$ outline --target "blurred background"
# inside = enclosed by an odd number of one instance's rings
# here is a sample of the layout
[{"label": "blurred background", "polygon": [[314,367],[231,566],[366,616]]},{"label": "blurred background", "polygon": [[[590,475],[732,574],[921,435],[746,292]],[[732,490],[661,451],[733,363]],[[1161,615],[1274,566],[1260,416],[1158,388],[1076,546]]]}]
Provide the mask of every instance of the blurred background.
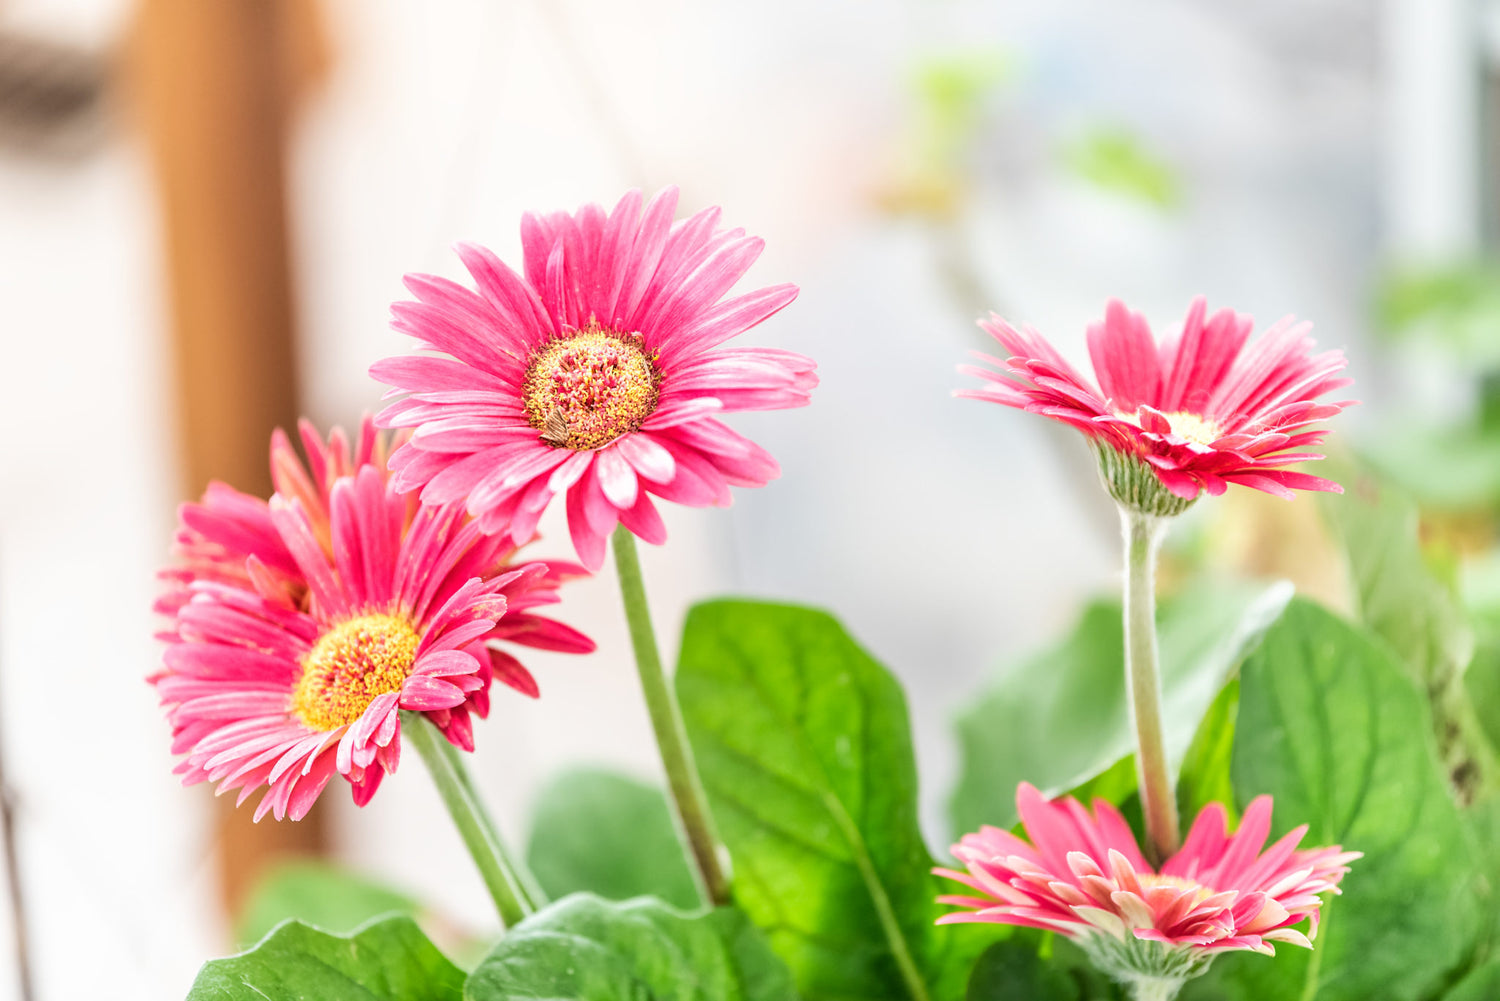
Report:
[{"label": "blurred background", "polygon": [[[410,346],[385,325],[407,270],[463,277],[450,245],[474,239],[519,262],[519,215],[678,183],[685,212],[713,204],[768,245],[747,282],[798,282],[801,299],[745,339],[814,355],[824,381],[810,409],[731,420],[781,459],[783,480],[720,511],[665,510],[672,542],[643,553],[654,613],[669,657],[688,604],[726,591],[827,606],[908,686],[932,843],[947,844],[942,804],[958,767],[950,724],[958,705],[996,671],[1069,627],[1080,601],[1115,579],[1117,531],[1082,444],[1040,420],[948,396],[984,309],[1036,326],[1081,358],[1084,327],[1117,295],[1169,333],[1198,293],[1269,323],[1289,312],[1314,320],[1320,345],[1347,349],[1362,406],[1339,423],[1367,461],[1423,503],[1426,537],[1460,554],[1477,592],[1500,595],[1489,554],[1500,499],[1500,217],[1500,3],[1483,0],[761,0],[442,0],[0,0],[0,647],[0,778],[12,860],[0,929],[0,998],[19,988],[23,954],[36,999],[181,997],[202,960],[236,946],[235,920],[266,867],[289,853],[323,855],[412,894],[456,936],[483,936],[490,907],[420,765],[411,760],[364,811],[335,783],[302,825],[261,823],[172,778],[167,728],[143,679],[160,658],[150,608],[180,502],[215,478],[265,493],[267,432],[298,416],[352,427],[380,398],[366,366]],[[595,656],[528,655],[544,693],[536,703],[500,691],[473,765],[503,829],[521,844],[539,791],[567,766],[602,763],[652,781],[657,767],[610,570],[569,588],[559,616],[599,640]],[[1289,505],[1241,492],[1194,509],[1184,545],[1200,559],[1293,578],[1337,604],[1345,587],[1310,498]],[[561,505],[553,505],[537,555],[568,553]]]}]

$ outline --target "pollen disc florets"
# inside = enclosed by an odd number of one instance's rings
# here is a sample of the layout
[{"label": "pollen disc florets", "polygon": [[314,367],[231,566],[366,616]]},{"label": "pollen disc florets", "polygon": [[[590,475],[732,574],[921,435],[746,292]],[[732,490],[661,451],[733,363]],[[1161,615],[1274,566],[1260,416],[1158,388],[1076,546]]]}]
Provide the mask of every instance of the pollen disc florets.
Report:
[{"label": "pollen disc florets", "polygon": [[378,695],[399,692],[414,663],[421,636],[406,619],[378,612],[351,619],[330,629],[319,638],[303,662],[303,672],[291,695],[292,712],[308,726],[318,730],[331,730],[355,722]]},{"label": "pollen disc florets", "polygon": [[548,445],[588,451],[604,447],[622,435],[637,431],[657,406],[659,377],[654,361],[643,350],[640,333],[621,333],[592,322],[571,335],[545,342],[531,355],[526,372],[522,397],[528,420]]}]

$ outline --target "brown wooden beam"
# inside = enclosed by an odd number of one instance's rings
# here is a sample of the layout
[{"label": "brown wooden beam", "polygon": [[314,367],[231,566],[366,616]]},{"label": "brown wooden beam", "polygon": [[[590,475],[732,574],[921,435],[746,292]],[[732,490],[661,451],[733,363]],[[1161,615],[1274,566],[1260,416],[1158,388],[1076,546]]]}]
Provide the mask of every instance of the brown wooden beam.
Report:
[{"label": "brown wooden beam", "polygon": [[[294,284],[289,250],[285,163],[291,100],[314,46],[298,34],[314,25],[307,0],[139,0],[128,50],[127,67],[134,114],[153,163],[165,256],[184,493],[195,497],[212,478],[264,497],[271,491],[267,462],[269,433],[276,426],[292,427],[298,413]],[[223,900],[230,913],[237,913],[251,883],[274,855],[322,852],[326,835],[317,810],[300,822],[251,824],[249,809],[235,811],[228,796],[218,810],[217,831]]]}]

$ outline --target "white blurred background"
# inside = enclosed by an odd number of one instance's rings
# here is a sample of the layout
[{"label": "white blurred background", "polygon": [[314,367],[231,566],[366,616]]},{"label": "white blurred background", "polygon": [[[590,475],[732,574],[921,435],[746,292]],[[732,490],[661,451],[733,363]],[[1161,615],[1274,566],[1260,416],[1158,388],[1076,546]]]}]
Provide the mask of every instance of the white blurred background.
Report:
[{"label": "white blurred background", "polygon": [[[1118,295],[1168,331],[1198,292],[1269,322],[1292,311],[1315,321],[1320,344],[1349,348],[1367,420],[1394,399],[1460,407],[1421,374],[1372,357],[1366,332],[1373,281],[1389,260],[1474,254],[1493,231],[1491,56],[1500,14],[1473,0],[1136,0],[761,0],[322,1],[327,70],[299,101],[289,142],[287,183],[303,411],[320,424],[353,424],[380,399],[366,366],[409,345],[385,325],[407,270],[463,277],[450,244],[472,238],[517,262],[520,213],[616,199],[627,187],[680,184],[685,212],[713,203],[768,245],[747,282],[798,282],[801,299],[747,338],[815,356],[823,381],[811,408],[732,420],[781,459],[783,479],[721,511],[665,510],[672,541],[643,555],[656,621],[670,658],[688,604],[722,592],[789,599],[830,608],[908,687],[931,837],[944,844],[941,805],[955,773],[949,723],[956,705],[996,667],[1054,636],[1115,570],[1114,526],[1090,490],[1082,446],[1017,413],[949,397],[981,307],[1036,326],[1077,355],[1085,325]],[[217,818],[206,790],[179,788],[147,675],[159,657],[150,605],[184,487],[161,219],[149,156],[127,88],[109,71],[94,121],[60,125],[61,147],[25,131],[0,134],[0,720],[38,999],[182,997],[201,961],[230,947],[213,858]],[[520,845],[536,791],[568,763],[604,763],[652,778],[657,768],[610,570],[570,588],[560,615],[600,642],[591,658],[530,654],[544,697],[535,703],[499,692],[474,763],[503,829]],[[333,853],[432,902],[460,924],[484,928],[489,906],[420,766],[412,759],[362,812],[335,782],[320,805]],[[136,14],[126,0],[0,0],[0,31],[73,48],[115,68]],[[0,998],[16,988],[9,913],[0,911]],[[560,508],[544,521],[539,554],[567,552]]]}]

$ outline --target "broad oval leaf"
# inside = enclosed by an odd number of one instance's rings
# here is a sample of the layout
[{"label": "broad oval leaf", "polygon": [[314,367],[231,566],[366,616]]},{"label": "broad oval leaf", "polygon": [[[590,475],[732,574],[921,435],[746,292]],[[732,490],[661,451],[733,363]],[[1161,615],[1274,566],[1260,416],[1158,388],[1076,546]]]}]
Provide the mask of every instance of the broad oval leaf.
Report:
[{"label": "broad oval leaf", "polygon": [[[1134,749],[1124,685],[1122,614],[1117,601],[1099,601],[1089,605],[1078,625],[1065,642],[1016,666],[995,682],[960,717],[961,777],[950,802],[955,832],[973,831],[983,824],[1009,828],[1017,819],[1014,800],[1016,785],[1027,780],[1053,796],[1072,789],[1110,769]],[[1196,586],[1162,606],[1159,615],[1161,663],[1168,751],[1174,764],[1183,759],[1201,719],[1233,671],[1284,608],[1293,590],[1285,582],[1268,587],[1220,583]]]},{"label": "broad oval leaf", "polygon": [[1310,827],[1303,846],[1338,844],[1364,853],[1326,910],[1323,928],[1312,952],[1280,945],[1275,960],[1252,955],[1226,956],[1184,992],[1183,999],[1251,1001],[1268,998],[1296,998],[1321,1001],[1411,1001],[1432,996],[1461,971],[1477,940],[1487,892],[1470,830],[1451,799],[1434,748],[1425,701],[1387,646],[1314,604],[1297,599],[1242,668],[1233,768],[1234,790],[1241,804],[1262,793],[1275,799],[1273,838],[1304,822]]},{"label": "broad oval leaf", "polygon": [[347,935],[332,935],[291,919],[276,928],[255,947],[243,953],[206,963],[195,981],[186,1001],[304,1001],[312,998],[345,1001],[460,1001],[465,975],[433,945],[409,916],[395,916],[374,921]]},{"label": "broad oval leaf", "polygon": [[740,912],[729,907],[689,916],[651,898],[611,903],[591,894],[576,894],[545,908],[508,932],[471,974],[462,996],[470,1001],[505,1001],[509,999],[548,999],[552,1001],[796,1001],[789,975],[757,930]]},{"label": "broad oval leaf", "polygon": [[652,895],[681,908],[695,908],[700,899],[680,846],[666,798],[659,789],[619,774],[597,769],[578,769],[562,774],[545,788],[535,810],[527,854],[529,868],[547,894],[556,900],[576,892],[592,892],[613,901]]},{"label": "broad oval leaf", "polygon": [[916,775],[904,695],[894,678],[853,641],[831,615],[805,608],[724,600],[696,606],[688,616],[676,682],[686,722],[716,820],[733,858],[735,900],[766,933],[808,1001],[903,999],[947,1001],[961,997],[973,961],[996,932],[983,926],[934,928],[938,884],[918,827]]}]

